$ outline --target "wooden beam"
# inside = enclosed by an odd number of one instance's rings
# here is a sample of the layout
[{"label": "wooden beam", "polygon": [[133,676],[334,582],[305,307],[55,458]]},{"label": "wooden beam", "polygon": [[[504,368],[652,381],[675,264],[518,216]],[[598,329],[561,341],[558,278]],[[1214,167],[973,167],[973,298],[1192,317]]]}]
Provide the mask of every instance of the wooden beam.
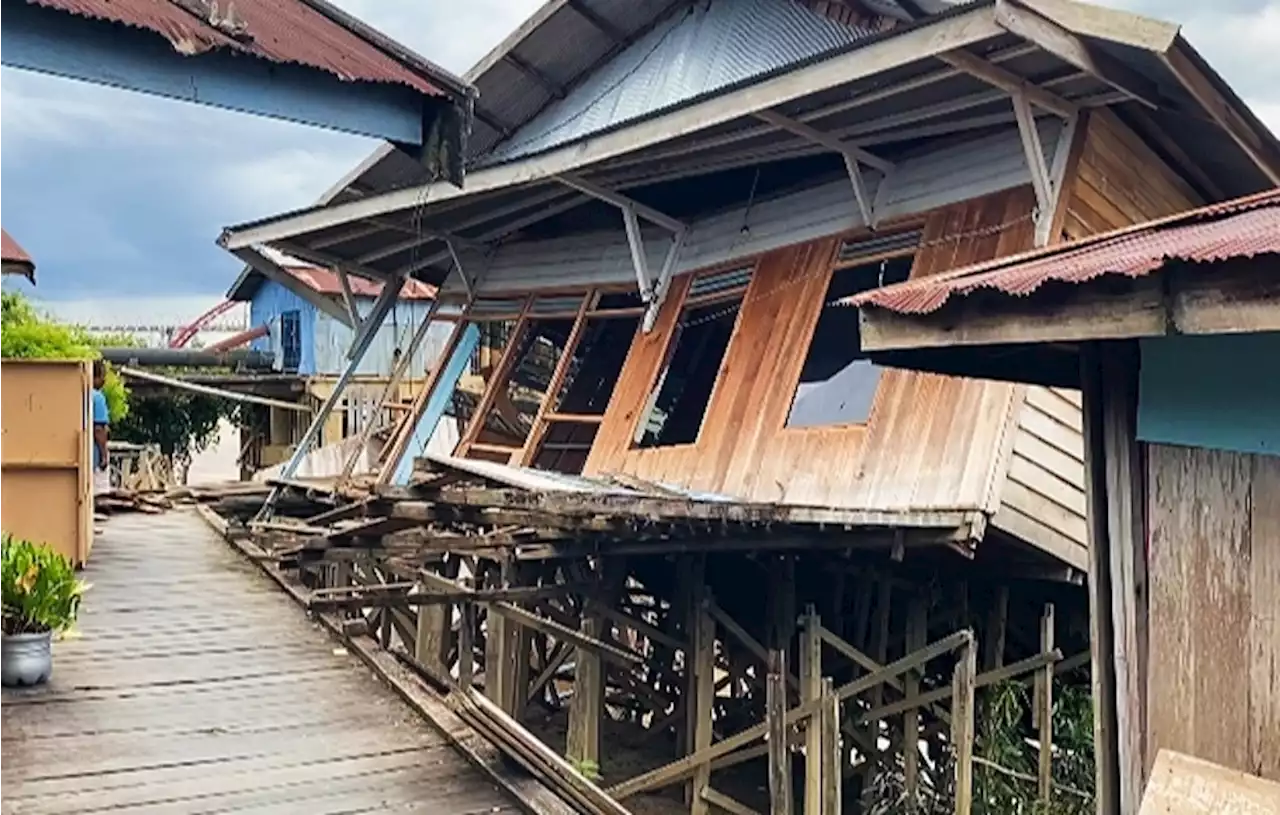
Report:
[{"label": "wooden beam", "polygon": [[886,173],[893,169],[893,163],[877,156],[864,149],[852,144],[844,142],[838,137],[823,132],[809,125],[784,115],[775,110],[762,110],[755,113],[757,118],[780,129],[794,134],[814,143],[825,147],[843,156],[849,156],[862,163]]},{"label": "wooden beam", "polygon": [[[904,784],[909,808],[914,810],[919,796],[920,728],[919,707],[914,706],[904,712],[902,738]],[[905,637],[905,651],[909,653],[923,647],[927,641],[928,617],[928,600],[916,595],[909,603]],[[904,680],[904,690],[907,701],[914,701],[919,694],[920,677],[918,671],[909,671]]]},{"label": "wooden beam", "polygon": [[819,746],[822,758],[821,765],[821,805],[818,815],[840,815],[843,811],[842,797],[844,752],[840,741],[841,727],[841,703],[834,691],[832,679],[824,678],[821,696],[822,706],[820,714],[820,724],[821,738]]},{"label": "wooden beam", "polygon": [[468,173],[466,193],[444,183],[409,188],[224,231],[218,243],[231,249],[278,240],[302,233],[318,231],[371,217],[413,208],[425,200],[435,202],[541,180],[574,171],[651,146],[709,128],[831,88],[869,77],[941,52],[978,44],[1002,34],[990,7],[978,7],[924,23],[893,37],[880,39],[848,53],[806,65],[756,83],[747,88],[725,93],[634,124],[528,158]]},{"label": "wooden beam", "polygon": [[956,50],[939,54],[938,58],[945,63],[1003,90],[1011,95],[1020,94],[1025,95],[1028,100],[1044,110],[1066,118],[1077,115],[1079,111],[1078,106],[1014,73],[963,50]]},{"label": "wooden beam", "polygon": [[[767,723],[761,723],[723,739],[705,750],[686,756],[614,786],[609,790],[620,800],[646,791],[672,785],[693,774],[700,765],[713,761],[753,742],[769,733]],[[885,681],[886,677],[895,676],[972,642],[972,633],[966,630],[956,632],[894,662],[881,669],[837,688],[835,694],[842,701],[857,695]],[[819,713],[822,704],[816,701],[802,704],[786,712],[785,721],[789,728]]]},{"label": "wooden beam", "polygon": [[[800,620],[799,639],[800,701],[805,702],[819,699],[822,694],[823,686],[820,620],[815,607],[809,604]],[[822,815],[822,791],[823,787],[822,768],[823,759],[822,744],[823,735],[821,719],[811,719],[804,724],[805,741],[804,788],[803,809],[804,815]]]},{"label": "wooden beam", "polygon": [[761,815],[757,811],[726,795],[717,791],[713,788],[708,786],[702,790],[702,797],[705,802],[732,815]]},{"label": "wooden beam", "polygon": [[1073,33],[1032,9],[1030,4],[1023,5],[1007,0],[997,0],[995,7],[996,22],[1010,32],[1038,46],[1056,57],[1098,79],[1151,109],[1158,108],[1159,92],[1154,83],[1105,53],[1090,49],[1086,43]]},{"label": "wooden beam", "polygon": [[1088,525],[1091,675],[1095,761],[1096,815],[1117,815],[1130,810],[1121,810],[1119,760],[1117,746],[1116,681],[1114,657],[1115,649],[1112,621],[1112,601],[1111,542],[1108,530],[1108,508],[1103,383],[1100,349],[1096,343],[1089,343],[1081,351],[1081,377],[1086,474],[1085,483]]},{"label": "wooden beam", "polygon": [[558,639],[573,642],[576,646],[592,651],[604,659],[625,667],[632,667],[643,663],[643,658],[631,652],[589,636],[552,620],[545,618],[504,602],[494,602],[487,605],[499,614],[527,627],[540,631]]},{"label": "wooden beam", "polygon": [[[713,742],[713,708],[716,690],[716,652],[715,623],[702,601],[706,590],[699,590],[695,595],[697,601],[692,609],[688,627],[692,640],[692,648],[688,655],[688,669],[693,675],[691,685],[693,694],[689,702],[692,716],[691,753],[709,748]],[[708,803],[702,793],[710,786],[711,767],[709,763],[699,767],[692,780],[691,815],[709,815]],[[700,568],[698,574],[700,580],[703,572]]]}]

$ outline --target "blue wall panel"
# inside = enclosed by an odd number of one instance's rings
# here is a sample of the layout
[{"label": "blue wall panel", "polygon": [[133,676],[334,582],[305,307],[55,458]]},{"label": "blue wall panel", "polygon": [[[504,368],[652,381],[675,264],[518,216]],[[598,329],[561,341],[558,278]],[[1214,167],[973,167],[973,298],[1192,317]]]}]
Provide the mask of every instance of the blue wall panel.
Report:
[{"label": "blue wall panel", "polygon": [[0,55],[5,65],[177,99],[369,136],[421,144],[424,108],[422,98],[411,89],[388,83],[348,82],[324,71],[216,51],[189,57],[179,53],[159,34],[21,3],[6,3],[4,24],[0,31]]},{"label": "blue wall panel", "polygon": [[280,331],[279,315],[288,310],[298,310],[300,314],[301,353],[298,374],[310,376],[316,373],[316,358],[314,340],[318,309],[278,283],[268,280],[263,282],[255,293],[250,304],[250,326],[267,325],[272,333],[272,337],[262,337],[253,341],[252,346],[255,350],[269,351],[273,349],[272,338]]},{"label": "blue wall panel", "polygon": [[1163,337],[1142,340],[1138,429],[1139,440],[1145,441],[1253,453],[1280,455],[1280,333]]}]

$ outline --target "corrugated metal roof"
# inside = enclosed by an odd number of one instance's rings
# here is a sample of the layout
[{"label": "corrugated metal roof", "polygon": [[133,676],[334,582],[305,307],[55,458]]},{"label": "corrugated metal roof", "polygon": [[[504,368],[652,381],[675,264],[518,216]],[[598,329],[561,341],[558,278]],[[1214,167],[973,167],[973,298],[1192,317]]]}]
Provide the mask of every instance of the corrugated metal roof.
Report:
[{"label": "corrugated metal roof", "polygon": [[796,2],[772,0],[709,0],[681,10],[653,28],[584,79],[563,98],[550,104],[484,159],[485,164],[500,163],[568,143],[591,134],[728,87],[855,43],[879,30],[838,23]]},{"label": "corrugated metal roof", "polygon": [[[335,272],[320,268],[308,266],[283,266],[284,270],[300,282],[319,293],[339,297],[343,296],[342,286]],[[255,270],[241,277],[227,294],[229,300],[243,301],[251,299],[265,277]],[[435,298],[436,287],[408,278],[399,296],[400,300],[427,300]],[[377,297],[384,284],[353,275],[349,275],[352,292],[357,297]]]},{"label": "corrugated metal roof", "polygon": [[1139,278],[1162,268],[1170,261],[1211,262],[1280,252],[1280,188],[1072,242],[960,269],[929,278],[868,291],[839,301],[841,305],[878,307],[901,314],[929,314],[941,308],[954,296],[965,296],[982,288],[1017,296],[1031,295],[1047,282],[1081,284],[1109,274]]},{"label": "corrugated metal roof", "polygon": [[[27,0],[30,4],[149,31],[165,37],[176,51],[189,57],[220,48],[279,63],[290,63],[326,71],[346,81],[386,82],[404,85],[429,96],[456,95],[465,83],[415,55],[411,63],[381,47],[362,35],[337,21],[345,15],[336,9],[327,15],[328,6],[315,0],[253,0],[249,2],[217,4],[211,0]],[[206,14],[195,13],[205,8],[218,12],[225,22],[214,25]],[[395,43],[394,49],[405,56],[413,53]]]},{"label": "corrugated metal roof", "polygon": [[11,235],[3,229],[0,229],[0,274],[17,274],[26,276],[30,279],[35,280],[36,272],[36,264],[31,259],[31,255],[27,255],[27,251],[18,245]]}]

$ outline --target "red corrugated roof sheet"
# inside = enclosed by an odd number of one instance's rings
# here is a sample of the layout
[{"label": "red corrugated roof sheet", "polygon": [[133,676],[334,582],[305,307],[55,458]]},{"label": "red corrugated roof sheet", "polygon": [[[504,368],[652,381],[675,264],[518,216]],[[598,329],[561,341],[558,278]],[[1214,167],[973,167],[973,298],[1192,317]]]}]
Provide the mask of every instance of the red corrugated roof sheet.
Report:
[{"label": "red corrugated roof sheet", "polygon": [[[291,63],[323,70],[349,81],[385,82],[405,85],[427,95],[443,96],[446,92],[403,62],[301,0],[221,0],[215,3],[204,0],[27,0],[32,4],[89,18],[108,21],[154,32],[166,38],[177,51],[189,57],[220,48],[251,55],[277,63]],[[226,18],[230,7],[234,9],[230,24],[216,26],[197,11],[216,6],[220,16]],[[244,36],[233,35],[237,28],[244,32]]]},{"label": "red corrugated roof sheet", "polygon": [[0,229],[0,273],[16,273],[34,279],[36,274],[36,263],[31,261],[31,257],[4,229]]},{"label": "red corrugated roof sheet", "polygon": [[[342,296],[341,282],[335,272],[315,267],[284,267],[291,275],[309,287],[322,294]],[[400,292],[400,299],[416,300],[431,299],[435,296],[435,288],[420,281],[409,279]],[[354,295],[364,297],[375,297],[381,292],[383,284],[349,274],[348,278]]]},{"label": "red corrugated roof sheet", "polygon": [[1029,296],[1047,282],[1082,283],[1110,274],[1139,278],[1158,270],[1170,261],[1209,262],[1280,252],[1280,188],[1250,196],[1072,242],[946,272],[928,278],[864,292],[840,301],[841,305],[878,307],[901,314],[928,314],[941,308],[954,296],[964,296],[978,289],[990,289],[1016,296]]}]

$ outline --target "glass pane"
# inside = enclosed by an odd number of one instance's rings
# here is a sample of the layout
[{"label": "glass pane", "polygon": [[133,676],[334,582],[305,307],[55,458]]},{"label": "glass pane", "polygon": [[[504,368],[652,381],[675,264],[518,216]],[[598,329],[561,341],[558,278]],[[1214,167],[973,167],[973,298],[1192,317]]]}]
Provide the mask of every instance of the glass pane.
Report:
[{"label": "glass pane", "polygon": [[882,369],[868,360],[860,350],[859,309],[829,305],[835,300],[872,288],[907,279],[913,258],[906,256],[834,271],[824,298],[824,306],[812,336],[787,422],[787,427],[806,427],[866,423],[880,379]]},{"label": "glass pane", "polygon": [[638,291],[630,290],[602,293],[599,298],[595,307],[598,310],[608,310],[638,308],[646,305]]},{"label": "glass pane", "polygon": [[565,381],[551,408],[553,412],[573,414],[603,415],[610,399],[640,323],[639,317],[620,318],[595,318],[587,320],[583,328],[582,335],[567,369]]},{"label": "glass pane", "polygon": [[523,445],[532,427],[533,422],[549,387],[551,378],[564,351],[575,320],[571,319],[528,320],[525,329],[518,338],[511,373],[499,390],[477,441],[518,447]]},{"label": "glass pane", "polygon": [[734,300],[717,302],[709,305],[684,309],[670,344],[667,364],[656,385],[656,393],[638,429],[637,446],[654,447],[692,443],[697,438],[722,360],[729,344],[741,300],[740,296]]}]

